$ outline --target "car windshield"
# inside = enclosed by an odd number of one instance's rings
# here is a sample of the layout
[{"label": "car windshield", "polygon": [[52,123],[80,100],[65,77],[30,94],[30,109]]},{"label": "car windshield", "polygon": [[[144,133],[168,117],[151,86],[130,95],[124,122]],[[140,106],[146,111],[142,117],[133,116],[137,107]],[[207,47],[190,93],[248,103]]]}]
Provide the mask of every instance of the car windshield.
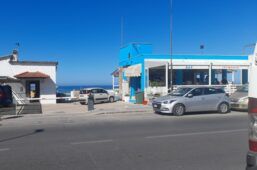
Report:
[{"label": "car windshield", "polygon": [[248,92],[248,86],[244,86],[240,88],[236,91],[239,92]]},{"label": "car windshield", "polygon": [[193,89],[191,88],[179,88],[175,90],[171,93],[168,95],[175,96],[183,96],[191,90]]}]

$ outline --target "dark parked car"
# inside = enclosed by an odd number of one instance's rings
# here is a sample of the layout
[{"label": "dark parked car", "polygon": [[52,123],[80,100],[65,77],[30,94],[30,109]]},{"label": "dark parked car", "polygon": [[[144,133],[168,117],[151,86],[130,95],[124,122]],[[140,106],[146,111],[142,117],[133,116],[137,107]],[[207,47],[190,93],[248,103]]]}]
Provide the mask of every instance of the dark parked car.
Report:
[{"label": "dark parked car", "polygon": [[12,91],[11,87],[7,85],[0,85],[0,107],[7,107],[12,105],[13,104]]}]

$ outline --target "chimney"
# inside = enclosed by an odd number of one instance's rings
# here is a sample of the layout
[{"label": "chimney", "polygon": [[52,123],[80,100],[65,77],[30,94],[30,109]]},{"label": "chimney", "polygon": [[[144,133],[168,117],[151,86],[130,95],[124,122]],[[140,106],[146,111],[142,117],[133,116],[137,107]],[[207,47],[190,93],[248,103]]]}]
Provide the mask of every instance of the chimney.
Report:
[{"label": "chimney", "polygon": [[16,50],[13,50],[12,57],[13,55],[12,60],[14,61],[18,61],[18,50],[14,49]]}]

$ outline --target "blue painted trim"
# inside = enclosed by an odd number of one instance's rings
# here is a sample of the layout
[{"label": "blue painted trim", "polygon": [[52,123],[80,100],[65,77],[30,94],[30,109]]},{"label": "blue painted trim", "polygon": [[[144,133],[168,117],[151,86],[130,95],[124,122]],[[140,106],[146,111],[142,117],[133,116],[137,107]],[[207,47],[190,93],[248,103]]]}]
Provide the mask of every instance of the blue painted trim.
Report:
[{"label": "blue painted trim", "polygon": [[[231,56],[221,55],[174,55],[173,54],[172,59],[183,60],[215,60],[248,60],[248,56],[235,55]],[[171,59],[171,56],[169,55],[140,55],[145,59]]]},{"label": "blue painted trim", "polygon": [[145,77],[145,67],[144,62],[142,62],[141,73],[141,88],[140,86],[141,91],[145,91],[145,80],[146,82]]}]

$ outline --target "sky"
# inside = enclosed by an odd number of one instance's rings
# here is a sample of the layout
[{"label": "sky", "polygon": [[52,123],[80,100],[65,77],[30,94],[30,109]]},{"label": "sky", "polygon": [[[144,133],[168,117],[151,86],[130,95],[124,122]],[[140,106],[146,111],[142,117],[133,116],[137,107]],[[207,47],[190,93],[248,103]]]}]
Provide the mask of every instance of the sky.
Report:
[{"label": "sky", "polygon": [[[118,67],[118,56],[121,45],[121,18],[124,17],[124,44],[135,42],[144,42],[153,44],[154,54],[169,54],[170,48],[170,0],[68,0],[0,0],[0,56],[10,54],[15,47],[16,42],[20,42],[19,53],[20,60],[53,61],[58,61],[57,82],[58,85],[110,85],[112,81],[110,73]],[[257,0],[173,0],[172,45],[174,54],[200,54],[199,45],[205,44],[204,54],[221,54],[230,55],[243,53],[243,46],[257,42]],[[245,53],[252,53],[253,49],[247,49]]]}]

